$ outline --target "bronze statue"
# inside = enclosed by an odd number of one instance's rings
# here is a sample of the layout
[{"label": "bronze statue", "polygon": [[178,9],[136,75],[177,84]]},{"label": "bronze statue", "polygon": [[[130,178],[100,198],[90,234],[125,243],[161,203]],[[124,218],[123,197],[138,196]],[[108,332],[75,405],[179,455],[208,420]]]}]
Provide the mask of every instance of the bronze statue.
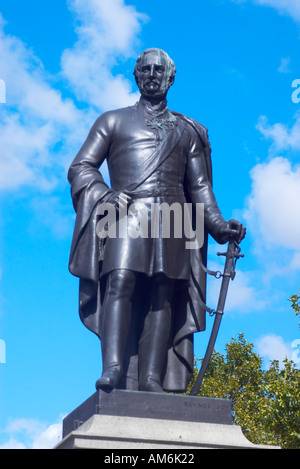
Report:
[{"label": "bronze statue", "polygon": [[[104,113],[95,122],[86,140],[73,162],[68,173],[74,207],[77,214],[69,264],[70,272],[80,278],[79,297],[80,316],[85,326],[98,335],[101,340],[103,370],[95,388],[111,389],[118,388],[156,392],[185,392],[193,371],[193,334],[205,329],[205,304],[206,275],[201,266],[206,264],[208,234],[221,244],[233,238],[239,243],[245,236],[245,227],[236,220],[225,221],[218,207],[212,188],[210,147],[206,128],[192,119],[167,109],[166,94],[173,83],[176,71],[174,63],[165,52],[159,49],[147,49],[138,57],[134,73],[141,95],[139,102],[132,106]],[[134,232],[142,219],[150,224],[152,206],[163,203],[181,208],[186,204],[192,205],[191,224],[195,218],[195,206],[204,206],[204,243],[197,249],[186,249],[186,232],[179,236],[171,229],[168,236],[162,236],[161,216],[157,218],[157,236],[100,236],[97,226],[104,214],[102,208],[111,204],[119,212],[116,221],[118,227],[125,221],[127,232]],[[108,166],[111,188],[105,182],[98,169],[106,159]],[[134,208],[127,217],[121,216],[132,204]]]}]

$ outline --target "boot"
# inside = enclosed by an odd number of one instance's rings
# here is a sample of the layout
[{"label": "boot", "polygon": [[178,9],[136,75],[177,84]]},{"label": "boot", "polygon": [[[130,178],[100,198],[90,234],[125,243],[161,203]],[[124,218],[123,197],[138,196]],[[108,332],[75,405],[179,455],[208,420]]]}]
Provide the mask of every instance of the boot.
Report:
[{"label": "boot", "polygon": [[171,317],[169,309],[157,311],[150,311],[146,317],[144,330],[139,345],[139,390],[150,392],[163,392],[162,385],[162,375],[167,359],[167,351],[170,328],[170,319]]},{"label": "boot", "polygon": [[96,389],[112,389],[117,387],[122,374],[123,369],[124,353],[127,340],[127,336],[126,332],[127,326],[126,314],[118,308],[114,311],[109,311],[108,317],[106,319],[105,332],[101,340],[103,370],[101,378],[96,381]]},{"label": "boot", "polygon": [[114,271],[108,280],[107,290],[103,306],[103,316],[101,340],[103,371],[101,378],[96,381],[96,389],[112,389],[117,387],[123,371],[123,366],[125,350],[127,342],[131,313],[130,298],[133,285],[131,279],[124,283],[124,272],[120,271]]}]

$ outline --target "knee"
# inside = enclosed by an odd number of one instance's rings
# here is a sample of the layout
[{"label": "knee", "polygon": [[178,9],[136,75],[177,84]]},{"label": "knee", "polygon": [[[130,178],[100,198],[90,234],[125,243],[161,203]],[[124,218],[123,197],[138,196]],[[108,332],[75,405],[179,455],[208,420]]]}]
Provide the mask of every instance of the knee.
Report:
[{"label": "knee", "polygon": [[174,280],[170,279],[163,275],[158,275],[153,279],[152,294],[152,311],[167,309],[170,307],[172,300],[174,288]]},{"label": "knee", "polygon": [[112,271],[109,275],[109,288],[110,294],[120,297],[129,297],[132,295],[135,285],[136,281],[136,277],[134,272],[129,270],[121,269]]}]

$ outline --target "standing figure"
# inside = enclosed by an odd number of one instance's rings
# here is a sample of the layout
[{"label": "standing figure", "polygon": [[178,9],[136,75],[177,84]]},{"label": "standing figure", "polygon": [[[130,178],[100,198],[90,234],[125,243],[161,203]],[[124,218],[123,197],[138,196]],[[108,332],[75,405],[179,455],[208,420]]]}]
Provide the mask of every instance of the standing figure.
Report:
[{"label": "standing figure", "polygon": [[[134,73],[142,98],[135,105],[103,113],[95,122],[85,142],[71,165],[68,173],[74,207],[77,214],[69,264],[70,272],[80,278],[79,309],[82,322],[101,339],[103,371],[96,384],[97,389],[119,388],[152,392],[185,392],[193,371],[193,333],[205,330],[205,272],[200,266],[206,263],[208,234],[221,244],[233,237],[239,243],[245,235],[245,227],[235,220],[225,221],[218,207],[212,188],[210,149],[206,128],[192,119],[168,110],[166,98],[167,92],[174,81],[175,65],[166,53],[159,49],[146,49],[137,60]],[[186,204],[192,207],[190,221],[194,228],[199,207],[203,207],[203,244],[196,249],[187,247],[189,236],[183,228]],[[102,236],[97,228],[103,219],[104,208],[115,207],[117,214],[112,236]],[[164,219],[161,208],[166,206],[182,215],[181,221],[168,225],[168,235],[164,236]],[[105,182],[99,171],[103,161],[107,162],[110,180],[110,188]],[[125,225],[127,236],[120,235],[121,223]],[[142,224],[145,232],[140,231]]]}]

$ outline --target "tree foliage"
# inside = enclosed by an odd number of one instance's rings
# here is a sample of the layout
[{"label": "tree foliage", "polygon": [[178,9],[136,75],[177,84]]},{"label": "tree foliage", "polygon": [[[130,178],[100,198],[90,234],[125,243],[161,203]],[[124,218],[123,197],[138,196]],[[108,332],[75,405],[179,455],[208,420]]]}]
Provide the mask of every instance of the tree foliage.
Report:
[{"label": "tree foliage", "polygon": [[[239,334],[238,340],[232,339],[226,346],[226,354],[221,354],[214,351],[198,396],[204,396],[220,398],[229,398],[232,402],[232,413],[233,423],[240,426],[246,438],[253,443],[260,444],[275,445],[285,448],[300,448],[300,371],[296,367],[294,363],[286,359],[280,369],[278,360],[272,361],[268,370],[262,369],[262,358],[253,351],[254,346],[246,341],[243,334]],[[198,373],[197,364],[200,360],[195,360],[194,376],[189,386],[192,386]]]},{"label": "tree foliage", "polygon": [[[291,306],[293,309],[297,317],[298,315],[300,320],[300,297],[300,296],[296,294],[293,294],[289,299],[290,302],[292,303]],[[300,327],[300,321],[299,322],[299,329]],[[299,292],[300,294],[300,290],[299,288]]]}]

